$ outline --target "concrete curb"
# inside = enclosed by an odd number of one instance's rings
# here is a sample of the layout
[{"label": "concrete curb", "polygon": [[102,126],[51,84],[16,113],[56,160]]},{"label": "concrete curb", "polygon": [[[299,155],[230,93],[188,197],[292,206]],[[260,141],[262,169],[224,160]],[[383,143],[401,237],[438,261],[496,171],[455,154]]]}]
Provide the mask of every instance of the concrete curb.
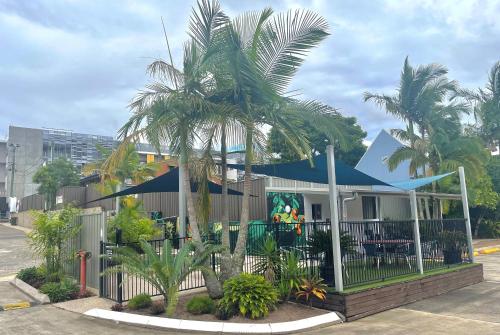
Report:
[{"label": "concrete curb", "polygon": [[500,252],[500,245],[494,245],[496,246],[492,246],[476,249],[474,251],[474,256],[491,254],[493,253]]},{"label": "concrete curb", "polygon": [[193,333],[193,332],[219,334],[232,334],[236,333],[255,334],[283,334],[294,333],[324,327],[335,324],[342,323],[340,317],[334,312],[324,314],[300,320],[276,323],[242,323],[220,322],[197,321],[148,316],[100,309],[92,309],[84,313],[84,315],[95,318],[110,320],[118,323],[120,322],[137,326],[141,326],[149,328],[158,328],[164,330],[169,330]]},{"label": "concrete curb", "polygon": [[26,283],[18,278],[15,278],[9,282],[16,287],[24,293],[34,299],[37,303],[42,304],[46,304],[50,303],[50,299],[47,295],[40,292],[35,288]]}]

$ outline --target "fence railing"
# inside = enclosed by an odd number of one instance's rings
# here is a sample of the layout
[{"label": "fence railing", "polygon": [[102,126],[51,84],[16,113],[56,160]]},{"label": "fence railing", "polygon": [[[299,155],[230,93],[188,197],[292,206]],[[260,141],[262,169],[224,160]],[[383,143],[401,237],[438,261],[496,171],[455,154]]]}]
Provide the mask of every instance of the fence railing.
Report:
[{"label": "fence railing", "polygon": [[[418,273],[414,234],[414,221],[410,220],[386,221],[340,221],[341,251],[341,258],[344,287],[352,287],[395,277]],[[257,222],[249,225],[245,259],[243,272],[254,272],[256,266],[263,257],[260,252],[266,237],[273,237],[280,252],[296,252],[300,257],[300,264],[309,276],[320,276],[329,285],[334,286],[332,241],[331,236],[331,226],[329,222],[284,223],[271,223]],[[424,271],[451,266],[469,261],[465,232],[465,220],[461,219],[451,220],[419,220],[420,228],[422,255]],[[117,301],[126,301],[140,293],[146,293],[153,296],[160,294],[151,285],[141,278],[125,274],[114,274],[103,275],[101,295]],[[180,290],[187,290],[205,286],[201,272],[195,270],[181,285]],[[101,272],[114,265],[111,261],[112,244],[101,243],[101,253],[107,256],[101,258]],[[205,236],[214,243],[221,243],[221,228],[218,224],[211,226],[210,233]],[[230,226],[230,250],[234,250],[239,232],[239,224],[232,222]],[[166,238],[148,241],[159,254]],[[217,273],[220,265],[220,255],[213,255],[210,260],[210,265]],[[186,238],[172,238],[175,253]],[[138,249],[138,243],[118,244]]]}]

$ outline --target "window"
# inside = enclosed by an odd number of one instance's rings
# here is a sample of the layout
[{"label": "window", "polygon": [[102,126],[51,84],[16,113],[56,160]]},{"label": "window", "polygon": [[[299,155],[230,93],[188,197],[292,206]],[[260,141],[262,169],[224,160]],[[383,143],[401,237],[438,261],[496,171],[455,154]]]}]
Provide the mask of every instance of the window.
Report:
[{"label": "window", "polygon": [[363,219],[375,219],[377,218],[376,205],[376,197],[372,196],[364,196],[363,195],[362,200]]},{"label": "window", "polygon": [[312,204],[312,220],[317,221],[315,220],[320,220],[322,219],[321,204]]}]

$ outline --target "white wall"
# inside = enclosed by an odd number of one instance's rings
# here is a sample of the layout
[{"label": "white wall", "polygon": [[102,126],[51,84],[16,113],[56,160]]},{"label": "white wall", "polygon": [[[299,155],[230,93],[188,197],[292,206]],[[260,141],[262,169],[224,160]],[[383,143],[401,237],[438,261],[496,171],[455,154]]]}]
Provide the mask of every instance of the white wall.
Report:
[{"label": "white wall", "polygon": [[330,218],[330,214],[329,201],[328,195],[312,194],[304,194],[304,198],[305,218],[306,222],[310,222],[314,220],[312,220],[312,204],[321,204],[321,211],[322,217],[320,221],[324,221],[328,218]]},{"label": "white wall", "polygon": [[381,195],[380,206],[381,219],[404,220],[411,219],[411,210],[409,201],[408,197],[383,196],[382,196]]}]

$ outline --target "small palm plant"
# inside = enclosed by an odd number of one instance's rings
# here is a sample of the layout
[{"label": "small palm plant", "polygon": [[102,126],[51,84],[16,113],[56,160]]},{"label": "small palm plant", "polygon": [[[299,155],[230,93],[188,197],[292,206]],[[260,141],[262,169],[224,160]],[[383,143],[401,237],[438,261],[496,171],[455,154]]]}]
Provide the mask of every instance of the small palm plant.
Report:
[{"label": "small palm plant", "polygon": [[305,301],[308,302],[310,307],[312,307],[312,302],[311,298],[314,297],[322,301],[326,299],[326,289],[325,291],[326,286],[323,282],[323,280],[319,278],[311,278],[307,279],[302,279],[302,283],[299,288],[299,289],[296,293],[296,299],[304,298]]},{"label": "small palm plant", "polygon": [[211,254],[216,252],[220,252],[221,247],[207,244],[202,248],[198,247],[196,242],[186,242],[175,255],[170,240],[165,240],[159,255],[150,244],[141,238],[139,242],[143,252],[142,254],[133,249],[126,247],[119,247],[114,249],[113,258],[119,265],[109,269],[108,272],[126,272],[130,275],[135,275],[149,282],[153,287],[157,289],[164,298],[167,307],[166,312],[167,316],[173,316],[178,302],[178,287],[192,271],[199,270],[205,273],[213,271],[206,264]]},{"label": "small palm plant", "polygon": [[278,249],[276,240],[271,236],[267,236],[264,241],[260,249],[258,250],[257,255],[259,257],[252,269],[255,274],[263,275],[265,279],[272,283],[274,283],[281,270],[281,263],[282,263],[280,250]]}]

